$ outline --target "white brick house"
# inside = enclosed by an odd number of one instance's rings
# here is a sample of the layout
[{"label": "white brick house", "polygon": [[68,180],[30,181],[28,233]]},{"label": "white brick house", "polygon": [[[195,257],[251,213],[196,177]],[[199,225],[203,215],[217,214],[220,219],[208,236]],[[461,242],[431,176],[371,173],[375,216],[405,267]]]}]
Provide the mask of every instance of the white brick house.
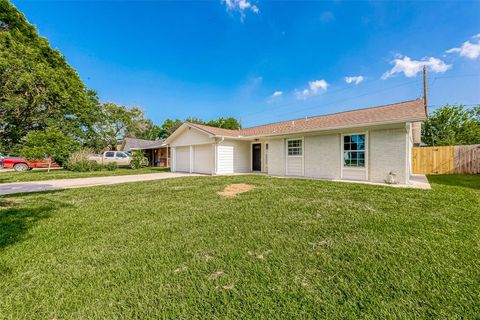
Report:
[{"label": "white brick house", "polygon": [[427,118],[422,99],[412,101],[315,117],[286,121],[238,130],[230,130],[189,123],[185,123],[172,134],[166,141],[172,148],[172,171],[218,174],[262,172],[270,175],[383,182],[394,174],[397,183],[409,184],[411,169],[411,149],[414,143],[420,143],[419,123]]}]

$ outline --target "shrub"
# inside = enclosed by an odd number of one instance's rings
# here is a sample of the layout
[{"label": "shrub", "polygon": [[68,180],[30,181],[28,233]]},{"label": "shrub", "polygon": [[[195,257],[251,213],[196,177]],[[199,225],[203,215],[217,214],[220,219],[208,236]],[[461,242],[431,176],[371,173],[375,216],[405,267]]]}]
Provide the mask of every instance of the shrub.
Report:
[{"label": "shrub", "polygon": [[80,172],[98,171],[102,169],[102,166],[95,161],[89,160],[89,156],[93,153],[91,149],[80,149],[70,154],[66,163],[65,166],[68,170]]},{"label": "shrub", "polygon": [[102,169],[102,165],[98,164],[96,161],[88,160],[81,160],[83,161],[78,161],[74,163],[69,163],[67,169],[72,171],[81,172],[85,172],[98,171]]},{"label": "shrub", "polygon": [[133,169],[138,169],[144,167],[148,165],[148,159],[147,159],[142,151],[134,151],[132,154],[132,158],[130,163],[130,167]]},{"label": "shrub", "polygon": [[50,127],[45,130],[35,130],[29,131],[24,140],[23,145],[20,150],[21,155],[30,160],[35,160],[49,158],[61,165],[64,165],[72,151],[78,148],[78,142],[73,138],[61,131],[55,127]]},{"label": "shrub", "polygon": [[93,150],[88,148],[82,148],[70,154],[68,158],[67,163],[70,164],[75,163],[81,161],[89,160],[89,157],[92,153],[93,155]]},{"label": "shrub", "polygon": [[107,164],[106,164],[102,167],[105,169],[109,171],[115,171],[118,167],[117,163],[112,162]]}]

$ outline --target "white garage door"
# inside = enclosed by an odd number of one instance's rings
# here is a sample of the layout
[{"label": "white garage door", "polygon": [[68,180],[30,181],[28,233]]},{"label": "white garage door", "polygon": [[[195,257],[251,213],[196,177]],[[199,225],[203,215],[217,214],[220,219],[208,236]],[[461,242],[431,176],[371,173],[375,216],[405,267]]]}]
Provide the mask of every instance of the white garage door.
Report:
[{"label": "white garage door", "polygon": [[188,146],[186,147],[176,147],[175,150],[175,169],[176,171],[185,172],[189,172],[190,170],[190,147]]},{"label": "white garage door", "polygon": [[225,146],[219,145],[217,150],[218,158],[218,173],[233,173],[234,169],[234,147],[232,146]]},{"label": "white garage door", "polygon": [[208,174],[212,174],[213,163],[212,144],[208,144],[206,145],[198,145],[194,146],[193,152],[194,152],[193,172],[200,173]]}]

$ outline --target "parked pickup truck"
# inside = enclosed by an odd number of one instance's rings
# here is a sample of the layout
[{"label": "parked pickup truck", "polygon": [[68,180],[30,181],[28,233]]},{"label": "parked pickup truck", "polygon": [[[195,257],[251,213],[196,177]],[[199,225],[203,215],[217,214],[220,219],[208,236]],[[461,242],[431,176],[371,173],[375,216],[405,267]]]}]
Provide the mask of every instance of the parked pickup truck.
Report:
[{"label": "parked pickup truck", "polygon": [[[7,157],[2,159],[2,167],[5,169],[9,169],[13,168],[16,171],[25,171],[30,170],[34,168],[49,168],[49,159],[40,160],[36,160],[28,161],[27,159],[20,157]],[[50,165],[51,168],[56,168],[60,167],[60,165],[52,161]]]},{"label": "parked pickup truck", "polygon": [[99,164],[102,164],[115,163],[119,166],[130,166],[131,158],[130,154],[128,152],[120,151],[107,151],[100,155],[93,155],[89,157],[89,160],[95,161]]}]

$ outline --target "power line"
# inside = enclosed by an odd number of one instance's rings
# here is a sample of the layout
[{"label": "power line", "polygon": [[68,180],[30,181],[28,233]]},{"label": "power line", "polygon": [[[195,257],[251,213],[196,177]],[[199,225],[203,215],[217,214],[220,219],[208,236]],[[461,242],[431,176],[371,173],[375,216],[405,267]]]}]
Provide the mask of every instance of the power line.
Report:
[{"label": "power line", "polygon": [[[350,90],[356,88],[353,86],[346,86],[344,87],[333,91],[329,91],[328,94],[329,95],[335,94],[339,92],[344,92],[342,91]],[[275,110],[282,109],[286,107],[288,107],[299,104],[297,103],[299,102],[291,102],[293,103],[284,104],[279,106],[275,104]],[[263,110],[246,114],[243,115],[247,117],[257,114],[265,113],[266,112],[271,111],[270,109],[266,109],[264,110]],[[370,80],[363,82],[363,85],[369,84],[374,82],[383,81],[380,79],[373,79],[375,80]]]},{"label": "power line", "polygon": [[[385,91],[415,83],[419,82],[421,80],[416,80],[412,81],[393,86],[374,91],[351,97],[343,99],[333,101],[320,105],[311,106],[306,108],[298,109],[292,112],[291,112],[280,114],[275,115],[275,117],[285,116],[288,115],[293,114],[300,111],[300,112],[327,106],[341,102],[342,102],[374,94]],[[265,117],[261,118],[257,118],[257,120],[262,120],[267,118]],[[271,119],[271,116],[268,117]]]},{"label": "power line", "polygon": [[[332,104],[341,102],[346,101],[360,97],[371,95],[399,87],[418,82],[421,80],[417,79],[416,80],[404,83],[386,88],[347,98],[334,101],[328,103],[295,110],[294,112],[290,112],[281,114],[277,114],[275,117],[283,116],[295,113],[299,111],[304,111],[314,109],[320,107],[332,105]],[[429,86],[431,87],[434,85],[437,79],[456,78],[480,77],[480,74],[463,74],[465,75],[443,76],[439,76],[433,77],[433,83]],[[242,117],[242,121],[244,117],[248,118],[254,115],[274,111],[270,109],[263,110],[247,114]],[[328,92],[329,96],[341,92],[351,89],[356,88],[352,86],[348,86],[343,88],[333,91]],[[290,103],[275,107],[275,112],[286,107],[290,107],[299,104],[296,102]],[[363,84],[369,84],[375,82],[384,81],[380,79],[376,79],[374,80],[367,81]],[[266,117],[261,117],[254,120],[261,120],[266,119]],[[271,115],[267,118],[271,119]]]}]

